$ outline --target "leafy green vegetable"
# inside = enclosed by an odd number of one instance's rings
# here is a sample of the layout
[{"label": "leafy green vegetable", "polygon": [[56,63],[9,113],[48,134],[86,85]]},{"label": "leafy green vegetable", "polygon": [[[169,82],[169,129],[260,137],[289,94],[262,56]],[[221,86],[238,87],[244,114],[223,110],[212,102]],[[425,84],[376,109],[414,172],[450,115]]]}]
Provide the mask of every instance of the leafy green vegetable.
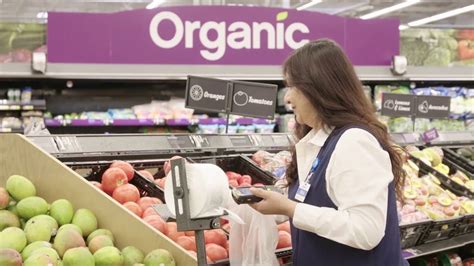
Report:
[{"label": "leafy green vegetable", "polygon": [[448,66],[451,61],[451,53],[449,49],[438,47],[430,51],[427,57],[423,62],[425,66]]}]

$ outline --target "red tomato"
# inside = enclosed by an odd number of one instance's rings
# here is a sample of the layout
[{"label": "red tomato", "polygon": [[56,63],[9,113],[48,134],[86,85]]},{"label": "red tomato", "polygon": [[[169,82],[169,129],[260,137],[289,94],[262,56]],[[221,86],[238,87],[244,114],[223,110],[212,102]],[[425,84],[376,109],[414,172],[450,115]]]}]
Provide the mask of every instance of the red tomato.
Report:
[{"label": "red tomato", "polygon": [[113,168],[116,167],[121,169],[126,173],[128,181],[132,180],[134,176],[134,169],[132,165],[126,162],[122,161],[114,161],[110,166],[109,168]]},{"label": "red tomato", "polygon": [[240,185],[242,183],[247,183],[252,184],[252,178],[248,175],[243,175],[241,179],[239,181]]},{"label": "red tomato", "polygon": [[215,229],[211,230],[207,230],[204,232],[205,238],[205,243],[207,244],[212,243],[225,247],[227,240],[227,238],[224,232],[225,231],[223,231],[219,229]]},{"label": "red tomato", "polygon": [[188,236],[195,236],[195,231],[185,231],[185,235]]},{"label": "red tomato", "polygon": [[158,213],[153,209],[155,208],[150,207],[148,208],[144,211],[143,210],[142,217],[144,218],[148,216],[154,215],[158,215]]},{"label": "red tomato", "polygon": [[101,190],[103,190],[102,185],[102,184],[96,181],[90,181],[91,185],[92,183],[93,185]]},{"label": "red tomato", "polygon": [[236,180],[241,177],[241,175],[232,171],[227,171],[226,174],[229,180],[233,180],[232,179]]},{"label": "red tomato", "polygon": [[290,235],[291,233],[290,228],[290,224],[288,221],[280,224],[278,224],[278,230],[280,231],[284,231],[289,233]]},{"label": "red tomato", "polygon": [[230,223],[226,223],[228,224],[224,224],[222,227],[222,229],[226,230],[227,232],[231,232],[230,231],[231,228]]},{"label": "red tomato", "polygon": [[153,176],[149,171],[145,170],[141,170],[137,172],[139,173],[144,177],[151,181],[154,181],[154,177]]},{"label": "red tomato", "polygon": [[117,187],[113,192],[112,197],[119,202],[123,204],[123,203],[128,202],[130,201],[135,202],[140,199],[140,194],[138,190],[134,185],[130,184],[124,184],[124,185]]},{"label": "red tomato", "polygon": [[206,253],[213,262],[221,260],[226,259],[228,258],[228,254],[225,248],[216,244],[212,243],[208,244],[206,244]]},{"label": "red tomato", "polygon": [[182,247],[187,250],[195,251],[196,253],[196,245],[195,241],[193,237],[185,236],[179,236],[176,241],[176,243]]},{"label": "red tomato", "polygon": [[171,170],[171,163],[170,161],[175,159],[179,159],[183,157],[180,156],[174,156],[168,161],[166,161],[163,168],[164,168],[165,175],[169,175],[168,174]]},{"label": "red tomato", "polygon": [[106,170],[102,176],[102,180],[101,182],[103,190],[107,193],[110,194],[118,187],[122,185],[127,184],[128,182],[127,176],[123,170],[119,168],[110,168]]},{"label": "red tomato", "polygon": [[183,232],[178,232],[177,230],[177,226],[176,222],[167,222],[167,227],[168,229],[167,236],[171,239],[176,242],[179,236],[185,236],[185,233]]},{"label": "red tomato", "polygon": [[229,186],[234,187],[238,187],[239,185],[237,180],[232,179],[230,180],[229,181]]},{"label": "red tomato", "polygon": [[133,202],[129,201],[131,202],[126,202],[122,205],[125,207],[137,215],[137,216],[142,217],[142,214],[143,212],[139,205],[137,203]]},{"label": "red tomato", "polygon": [[142,209],[144,211],[153,205],[160,204],[162,204],[162,202],[160,199],[153,197],[144,197],[137,199],[138,206],[139,205]]},{"label": "red tomato", "polygon": [[166,179],[164,176],[163,178],[157,179],[154,180],[154,183],[160,187],[162,189],[164,189],[165,184],[166,180]]},{"label": "red tomato", "polygon": [[151,215],[144,218],[143,219],[145,222],[149,224],[156,229],[165,234],[167,233],[167,225],[163,219],[158,215]]},{"label": "red tomato", "polygon": [[284,248],[291,247],[291,236],[288,232],[284,231],[279,231],[279,239],[278,243],[277,248],[278,249]]}]

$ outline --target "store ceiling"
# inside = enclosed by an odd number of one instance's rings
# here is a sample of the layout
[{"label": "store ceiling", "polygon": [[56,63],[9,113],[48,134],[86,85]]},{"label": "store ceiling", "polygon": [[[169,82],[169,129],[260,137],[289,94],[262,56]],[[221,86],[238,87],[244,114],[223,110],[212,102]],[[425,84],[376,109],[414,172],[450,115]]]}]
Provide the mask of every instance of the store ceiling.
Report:
[{"label": "store ceiling", "polygon": [[[45,22],[46,20],[40,12],[51,11],[97,12],[112,12],[144,8],[153,0],[0,0],[0,21],[33,22]],[[323,0],[322,2],[307,9],[308,10],[353,17],[359,17],[366,14],[405,1],[369,0]],[[409,7],[388,14],[380,17],[396,17],[400,18],[402,24],[454,9],[474,4],[472,0],[421,0],[420,2]],[[298,8],[311,0],[242,0],[244,1],[233,0],[164,0],[160,6],[185,5],[247,5],[272,7]],[[438,21],[425,25],[429,27],[467,27],[474,28],[474,12],[469,12],[464,14]]]}]

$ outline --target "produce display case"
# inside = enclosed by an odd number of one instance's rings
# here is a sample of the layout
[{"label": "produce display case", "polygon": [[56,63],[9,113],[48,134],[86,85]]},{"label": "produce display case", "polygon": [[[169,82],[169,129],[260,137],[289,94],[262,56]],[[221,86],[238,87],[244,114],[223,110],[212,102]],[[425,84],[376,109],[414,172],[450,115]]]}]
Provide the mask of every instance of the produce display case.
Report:
[{"label": "produce display case", "polygon": [[415,223],[407,224],[400,225],[400,230],[401,246],[403,249],[408,248],[415,246],[420,243],[420,241],[422,238],[432,225],[432,220],[427,220],[429,221],[423,221]]},{"label": "produce display case", "polygon": [[470,198],[474,198],[474,193],[469,190],[465,187],[457,183],[448,177],[437,170],[431,167],[425,163],[421,160],[411,155],[409,156],[412,161],[416,163],[420,170],[420,171],[423,175],[427,175],[430,174],[434,176],[441,182],[442,186],[446,188],[450,191],[459,196],[464,196]]},{"label": "produce display case", "polygon": [[[125,135],[72,135],[30,136],[29,140],[23,140],[31,146],[36,145],[35,149],[46,155],[62,168],[76,177],[83,177],[81,182],[85,183],[86,179],[97,180],[112,161],[116,159],[124,160],[131,163],[136,170],[147,169],[157,178],[164,176],[163,165],[166,160],[175,155],[185,157],[192,161],[214,163],[220,166],[226,171],[230,170],[258,177],[253,182],[270,183],[275,180],[271,173],[263,170],[254,162],[250,158],[252,154],[259,150],[264,150],[274,153],[284,150],[288,150],[293,141],[290,135],[282,134],[231,134],[227,135],[205,134],[145,135],[133,134]],[[428,221],[400,226],[402,245],[407,251],[407,258],[422,256],[440,248],[440,243],[445,243],[445,249],[450,249],[450,244],[459,246],[471,242],[474,218],[466,216],[450,220],[436,221]],[[162,190],[151,181],[135,172],[136,181],[132,181],[140,190],[141,194],[162,198]],[[431,168],[425,167],[415,158],[421,173],[437,175]],[[277,256],[287,258],[291,256],[291,248],[277,251]],[[100,195],[105,201],[119,209],[121,208],[109,197],[95,193]],[[408,140],[412,143],[421,144],[417,141],[405,136],[403,140]],[[135,218],[135,223],[154,231]],[[224,265],[226,261],[220,261],[220,265]],[[11,135],[17,138],[25,138],[15,135]],[[451,138],[449,145],[453,143]],[[134,219],[128,214],[128,218]],[[95,190],[88,185],[89,189]]]},{"label": "produce display case", "polygon": [[50,202],[60,198],[69,199],[75,208],[87,208],[96,214],[101,228],[106,228],[112,231],[115,237],[117,247],[122,248],[128,245],[133,245],[147,253],[153,249],[162,248],[171,252],[178,265],[196,265],[196,260],[182,248],[171,241],[161,233],[135,217],[131,212],[97,189],[74,171],[23,136],[15,134],[0,134],[0,185],[4,186],[8,177],[15,174],[26,176],[37,186],[37,193]]},{"label": "produce display case", "polygon": [[417,245],[420,245],[440,241],[446,240],[458,235],[458,230],[461,223],[464,217],[455,217],[457,218],[448,219],[433,221],[426,231],[418,241]]},{"label": "produce display case", "polygon": [[[453,148],[444,148],[443,150],[446,158],[451,162],[458,168],[463,170],[467,173],[470,174],[470,178],[474,180],[474,161],[467,158],[459,155],[458,150],[459,152],[459,149]],[[472,145],[469,149],[473,149]]]},{"label": "produce display case", "polygon": [[[158,159],[156,160],[137,160],[127,161],[135,168],[134,176],[130,183],[136,186],[140,192],[140,196],[156,197],[164,202],[164,192],[156,184],[139,173],[138,170],[146,170],[152,172],[154,176],[164,176],[163,165],[167,159]],[[69,167],[87,180],[101,182],[101,178],[104,172],[106,171],[113,161],[100,161],[96,162],[65,162],[65,165]]]},{"label": "produce display case", "polygon": [[214,164],[220,167],[225,171],[231,171],[236,172],[243,175],[248,175],[252,177],[252,184],[259,183],[266,185],[271,185],[275,183],[274,177],[269,173],[261,169],[255,164],[247,157],[242,155],[231,155],[227,156],[204,157],[196,158],[190,158],[194,161],[200,163],[209,163]]}]

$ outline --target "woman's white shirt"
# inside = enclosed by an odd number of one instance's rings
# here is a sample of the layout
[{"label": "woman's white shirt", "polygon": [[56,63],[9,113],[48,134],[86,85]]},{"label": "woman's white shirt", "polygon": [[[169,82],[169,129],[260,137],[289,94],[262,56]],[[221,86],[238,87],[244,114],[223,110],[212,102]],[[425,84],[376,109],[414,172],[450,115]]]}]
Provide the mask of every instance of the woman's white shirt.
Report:
[{"label": "woman's white shirt", "polygon": [[[337,209],[316,206],[304,203],[298,203],[294,212],[293,221],[294,226],[302,230],[309,231],[327,239],[359,249],[370,250],[377,246],[384,236],[386,223],[388,202],[388,187],[393,178],[390,159],[388,153],[382,149],[375,137],[367,131],[356,128],[346,130],[339,140],[332,154],[326,170],[326,189],[329,197],[337,207]],[[313,130],[296,144],[299,183],[303,184],[311,168],[312,164],[331,131]]]}]

